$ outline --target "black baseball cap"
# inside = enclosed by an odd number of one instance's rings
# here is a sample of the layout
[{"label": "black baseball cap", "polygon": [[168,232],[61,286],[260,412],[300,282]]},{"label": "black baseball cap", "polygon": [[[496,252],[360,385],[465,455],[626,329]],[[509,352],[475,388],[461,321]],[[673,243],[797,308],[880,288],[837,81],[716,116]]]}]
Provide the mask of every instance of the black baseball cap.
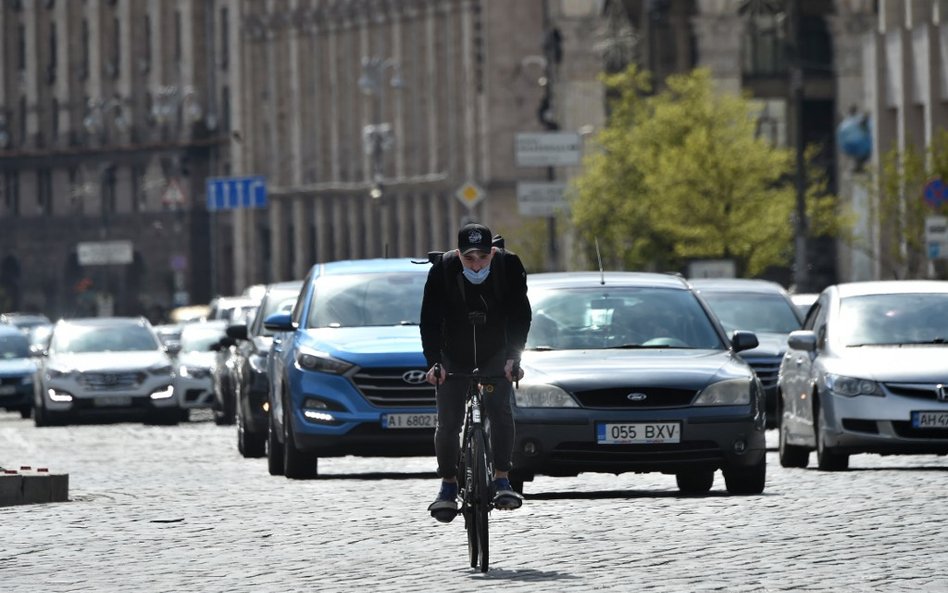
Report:
[{"label": "black baseball cap", "polygon": [[492,249],[492,234],[489,228],[483,225],[476,223],[471,223],[462,227],[458,234],[458,249],[462,255],[467,254],[473,251],[481,251],[485,253],[490,253]]}]

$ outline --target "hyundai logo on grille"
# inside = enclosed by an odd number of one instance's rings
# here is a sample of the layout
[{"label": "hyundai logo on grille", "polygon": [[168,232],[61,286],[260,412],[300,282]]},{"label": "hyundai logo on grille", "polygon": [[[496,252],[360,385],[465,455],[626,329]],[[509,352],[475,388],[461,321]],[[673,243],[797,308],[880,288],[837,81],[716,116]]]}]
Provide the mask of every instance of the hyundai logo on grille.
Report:
[{"label": "hyundai logo on grille", "polygon": [[948,387],[943,384],[937,384],[936,387],[937,399],[940,401],[948,401]]},{"label": "hyundai logo on grille", "polygon": [[637,392],[627,394],[626,398],[631,401],[643,401],[647,399],[647,395],[643,393]]},{"label": "hyundai logo on grille", "polygon": [[416,385],[422,384],[426,382],[426,372],[422,370],[412,370],[404,373],[402,376],[403,381],[409,384]]}]

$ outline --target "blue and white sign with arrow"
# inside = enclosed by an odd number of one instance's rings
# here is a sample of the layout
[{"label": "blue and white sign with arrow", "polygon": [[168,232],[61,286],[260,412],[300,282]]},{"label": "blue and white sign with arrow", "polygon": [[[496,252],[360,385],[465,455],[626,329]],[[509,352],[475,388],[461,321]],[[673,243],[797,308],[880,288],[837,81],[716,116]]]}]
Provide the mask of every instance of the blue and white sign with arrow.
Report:
[{"label": "blue and white sign with arrow", "polygon": [[261,176],[249,176],[245,177],[208,178],[206,182],[207,198],[207,207],[209,211],[255,208],[266,208],[268,204],[267,192],[265,178]]}]

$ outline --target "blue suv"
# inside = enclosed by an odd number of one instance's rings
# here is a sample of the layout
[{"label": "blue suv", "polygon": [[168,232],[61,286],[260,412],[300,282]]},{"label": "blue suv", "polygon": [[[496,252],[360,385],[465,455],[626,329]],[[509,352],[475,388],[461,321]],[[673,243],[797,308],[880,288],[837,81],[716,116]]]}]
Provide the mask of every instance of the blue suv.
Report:
[{"label": "blue suv", "polygon": [[299,479],[316,477],[318,458],[349,455],[382,456],[434,455],[433,434],[436,420],[434,387],[425,382],[426,362],[423,355],[418,324],[423,293],[429,267],[414,264],[408,259],[378,259],[330,262],[313,266],[291,313],[274,313],[265,319],[265,327],[275,332],[268,359],[269,407],[267,450],[269,474]]}]

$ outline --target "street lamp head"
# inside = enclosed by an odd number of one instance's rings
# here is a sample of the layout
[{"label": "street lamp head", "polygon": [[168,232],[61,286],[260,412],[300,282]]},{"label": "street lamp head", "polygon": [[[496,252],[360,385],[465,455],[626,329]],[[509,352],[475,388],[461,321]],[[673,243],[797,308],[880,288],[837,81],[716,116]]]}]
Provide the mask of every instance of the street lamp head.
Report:
[{"label": "street lamp head", "polygon": [[383,190],[381,184],[376,183],[371,187],[369,194],[370,198],[374,200],[380,200],[383,196]]}]

